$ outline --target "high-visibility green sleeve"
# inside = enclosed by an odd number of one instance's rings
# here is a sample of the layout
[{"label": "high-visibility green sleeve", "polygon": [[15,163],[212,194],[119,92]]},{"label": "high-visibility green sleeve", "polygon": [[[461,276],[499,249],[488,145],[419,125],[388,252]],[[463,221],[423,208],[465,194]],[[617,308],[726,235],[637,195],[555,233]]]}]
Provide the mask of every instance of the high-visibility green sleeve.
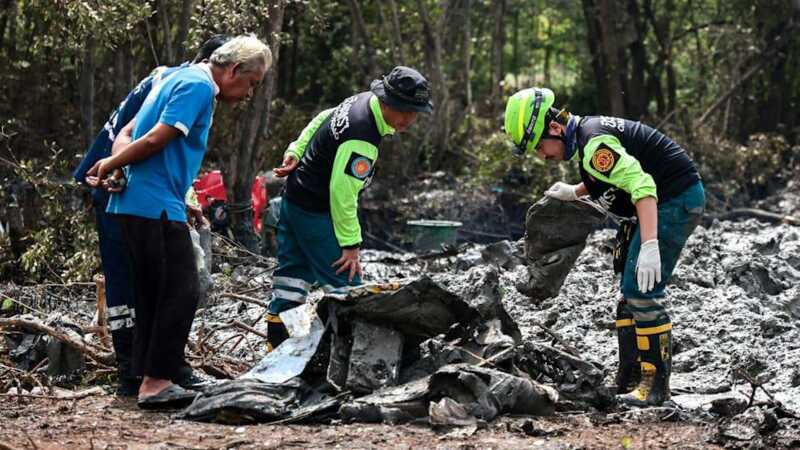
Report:
[{"label": "high-visibility green sleeve", "polygon": [[584,148],[583,168],[592,176],[597,179],[617,187],[629,193],[634,204],[643,197],[653,197],[657,199],[657,189],[653,177],[644,171],[636,158],[628,154],[617,138],[612,135],[600,135],[590,139]]},{"label": "high-visibility green sleeve", "polygon": [[308,144],[322,123],[326,120],[333,110],[333,108],[331,108],[321,112],[310,121],[296,140],[289,144],[284,156],[289,155],[295,156],[298,161],[302,158]]},{"label": "high-visibility green sleeve", "polygon": [[343,247],[357,246],[362,242],[361,229],[358,219],[358,196],[366,181],[372,174],[379,150],[371,143],[359,140],[348,140],[338,147],[332,170],[329,189],[330,195],[330,210],[335,233],[339,245]]}]

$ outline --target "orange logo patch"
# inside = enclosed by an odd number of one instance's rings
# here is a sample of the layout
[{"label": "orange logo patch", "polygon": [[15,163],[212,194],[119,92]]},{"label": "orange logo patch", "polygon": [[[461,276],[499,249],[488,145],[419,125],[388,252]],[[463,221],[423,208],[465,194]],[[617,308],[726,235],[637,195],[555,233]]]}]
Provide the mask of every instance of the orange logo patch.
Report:
[{"label": "orange logo patch", "polygon": [[598,149],[592,157],[592,166],[597,170],[602,173],[606,173],[612,169],[616,161],[613,153],[610,149],[602,148]]},{"label": "orange logo patch", "polygon": [[366,157],[355,154],[353,154],[344,172],[360,180],[364,180],[371,175],[373,167],[373,161]]},{"label": "orange logo patch", "polygon": [[354,172],[357,176],[361,177],[366,176],[370,169],[370,164],[364,160],[362,159],[357,161],[354,167]]}]

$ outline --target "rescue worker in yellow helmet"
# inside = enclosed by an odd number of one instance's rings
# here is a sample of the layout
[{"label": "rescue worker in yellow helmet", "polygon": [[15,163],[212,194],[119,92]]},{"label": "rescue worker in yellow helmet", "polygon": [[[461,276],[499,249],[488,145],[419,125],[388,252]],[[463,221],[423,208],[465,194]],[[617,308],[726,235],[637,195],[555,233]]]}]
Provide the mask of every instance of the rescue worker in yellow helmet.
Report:
[{"label": "rescue worker in yellow helmet", "polygon": [[505,113],[505,131],[513,139],[516,155],[534,151],[540,159],[557,162],[570,160],[576,155],[582,182],[574,184],[557,182],[544,193],[548,196],[563,201],[574,201],[586,194],[614,215],[633,219],[620,232],[622,245],[615,254],[615,270],[622,274],[620,285],[622,297],[618,304],[616,321],[619,349],[619,366],[616,379],[619,401],[635,406],[660,405],[670,398],[669,384],[672,356],[672,322],[662,303],[666,286],[688,237],[701,220],[705,202],[704,189],[697,170],[685,150],[658,130],[639,122],[608,116],[579,116],[554,108],[555,96],[550,89],[534,87],[517,92],[507,102]]}]

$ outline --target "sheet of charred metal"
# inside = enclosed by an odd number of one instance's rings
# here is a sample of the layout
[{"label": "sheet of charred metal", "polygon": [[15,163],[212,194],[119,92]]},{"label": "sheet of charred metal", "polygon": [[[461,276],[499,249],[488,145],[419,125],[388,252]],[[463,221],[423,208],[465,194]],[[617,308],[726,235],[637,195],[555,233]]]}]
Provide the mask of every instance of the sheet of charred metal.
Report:
[{"label": "sheet of charred metal", "polygon": [[7,341],[7,347],[13,349],[8,353],[11,360],[15,362],[17,368],[25,371],[29,371],[36,367],[43,360],[47,357],[47,345],[48,339],[42,334],[25,333],[19,338],[12,334],[8,334],[4,336]]},{"label": "sheet of charred metal", "polygon": [[778,424],[778,420],[775,414],[771,410],[756,406],[752,406],[742,413],[730,419],[723,419],[717,426],[716,441],[722,443],[726,444],[726,448],[772,448],[765,445],[763,441],[763,437],[777,428]]},{"label": "sheet of charred metal", "polygon": [[254,379],[268,383],[280,383],[286,381],[302,374],[320,348],[320,343],[324,335],[325,327],[316,312],[316,304],[305,304],[279,314],[291,337],[269,353],[248,372],[241,376],[240,379]]},{"label": "sheet of charred metal", "polygon": [[339,410],[340,418],[346,422],[362,422],[373,423],[377,422],[396,423],[401,423],[424,417],[428,414],[429,401],[426,397],[429,389],[430,376],[398,386],[382,389],[371,394],[354,400],[341,406]]},{"label": "sheet of charred metal", "polygon": [[429,406],[429,423],[434,426],[445,427],[477,427],[478,423],[478,419],[470,414],[465,406],[448,397],[445,397],[437,402],[431,402]]},{"label": "sheet of charred metal", "polygon": [[85,357],[83,353],[68,345],[58,340],[48,337],[47,342],[47,353],[48,359],[47,372],[49,376],[53,377],[75,375],[85,369]]},{"label": "sheet of charred metal", "polygon": [[477,359],[467,353],[464,349],[437,338],[432,338],[422,342],[418,347],[418,352],[415,358],[407,358],[407,360],[413,362],[403,367],[401,371],[401,381],[403,383],[429,376],[445,365],[466,362],[478,363]]},{"label": "sheet of charred metal", "polygon": [[479,317],[475,310],[458,296],[446,290],[426,275],[394,291],[368,295],[338,303],[337,312],[340,321],[348,316],[356,317],[375,324],[385,324],[406,335],[425,337],[431,337],[447,332],[454,323],[472,323]]},{"label": "sheet of charred metal", "polygon": [[519,377],[497,370],[465,364],[443,366],[431,377],[429,395],[430,400],[448,397],[464,405],[469,413],[477,418],[489,421],[502,414],[553,415],[559,394],[553,389],[540,384],[528,378]]},{"label": "sheet of charred metal", "polygon": [[352,331],[352,346],[350,351],[346,387],[350,391],[361,394],[370,393],[381,388],[397,385],[399,377],[403,345],[403,335],[393,329],[368,323],[357,319],[353,324]]},{"label": "sheet of charred metal", "polygon": [[532,379],[549,381],[555,384],[561,397],[559,408],[564,409],[584,409],[588,406],[603,409],[607,408],[613,404],[613,394],[603,385],[604,375],[602,368],[597,366],[593,363],[579,358],[547,345],[528,342],[517,348],[513,363],[518,370],[529,375]]},{"label": "sheet of charred metal", "polygon": [[[350,352],[352,345],[352,330],[348,323],[338,323],[338,326],[333,327],[331,339],[331,347],[327,372],[327,380],[337,391],[343,391],[347,380]],[[333,324],[337,323],[334,316]]]},{"label": "sheet of charred metal", "polygon": [[240,379],[224,381],[208,388],[194,400],[192,404],[179,414],[179,418],[198,421],[231,424],[262,423],[282,419],[288,416],[295,410],[304,405],[303,399],[310,395],[310,388],[304,381],[298,378],[293,378],[284,382],[278,383],[267,383],[251,379]]},{"label": "sheet of charred metal", "polygon": [[506,240],[489,244],[481,250],[481,260],[486,263],[508,270],[514,267],[525,263],[524,246],[519,242],[513,242]]},{"label": "sheet of charred metal", "polygon": [[502,295],[498,270],[492,266],[487,265],[469,269],[465,277],[454,278],[445,276],[437,277],[445,289],[459,297],[478,313],[477,321],[468,323],[473,327],[483,325],[489,321],[499,318],[502,333],[511,337],[517,344],[521,339],[521,334],[516,323],[507,312],[502,303]]},{"label": "sheet of charred metal", "polygon": [[525,257],[528,264],[528,280],[517,284],[517,291],[536,300],[543,299],[557,295],[568,273],[585,245],[588,234],[605,220],[605,216],[592,207],[580,202],[564,202],[544,197],[529,209],[526,216]]}]

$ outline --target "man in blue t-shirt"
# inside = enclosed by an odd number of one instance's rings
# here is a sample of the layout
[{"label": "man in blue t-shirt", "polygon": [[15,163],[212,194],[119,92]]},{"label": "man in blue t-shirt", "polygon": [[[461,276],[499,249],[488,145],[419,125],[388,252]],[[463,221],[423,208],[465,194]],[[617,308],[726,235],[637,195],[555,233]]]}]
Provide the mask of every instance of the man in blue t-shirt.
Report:
[{"label": "man in blue t-shirt", "polygon": [[186,406],[196,394],[169,381],[177,374],[198,302],[198,278],[185,214],[184,196],[200,167],[206,148],[216,98],[230,104],[248,98],[271,64],[270,49],[254,36],[240,36],[227,42],[214,52],[208,62],[182,68],[167,76],[151,90],[135,119],[131,143],[114,147],[110,157],[99,160],[87,173],[87,183],[98,187],[113,170],[127,166],[127,189],[111,195],[107,211],[121,217],[124,237],[130,252],[135,283],[136,332],[134,342],[133,371],[143,376],[138,398],[139,406],[146,409]]},{"label": "man in blue t-shirt", "polygon": [[[118,373],[117,395],[132,396],[138,393],[140,379],[131,374],[131,357],[135,319],[131,278],[127,249],[122,237],[122,228],[114,215],[105,213],[110,193],[105,189],[92,189],[92,196],[98,234],[102,269],[104,275],[110,328],[117,365]],[[99,160],[111,155],[112,145],[117,137],[124,133],[122,127],[132,121],[153,86],[177,69],[190,65],[185,63],[180,66],[172,67],[162,66],[157,68],[133,89],[112,113],[83,159],[73,174],[76,181],[84,183],[87,171]],[[198,63],[208,59],[214,51],[231,38],[226,35],[216,35],[204,42],[192,63]],[[184,361],[178,377],[174,381],[185,387],[195,386],[203,382]]]}]

